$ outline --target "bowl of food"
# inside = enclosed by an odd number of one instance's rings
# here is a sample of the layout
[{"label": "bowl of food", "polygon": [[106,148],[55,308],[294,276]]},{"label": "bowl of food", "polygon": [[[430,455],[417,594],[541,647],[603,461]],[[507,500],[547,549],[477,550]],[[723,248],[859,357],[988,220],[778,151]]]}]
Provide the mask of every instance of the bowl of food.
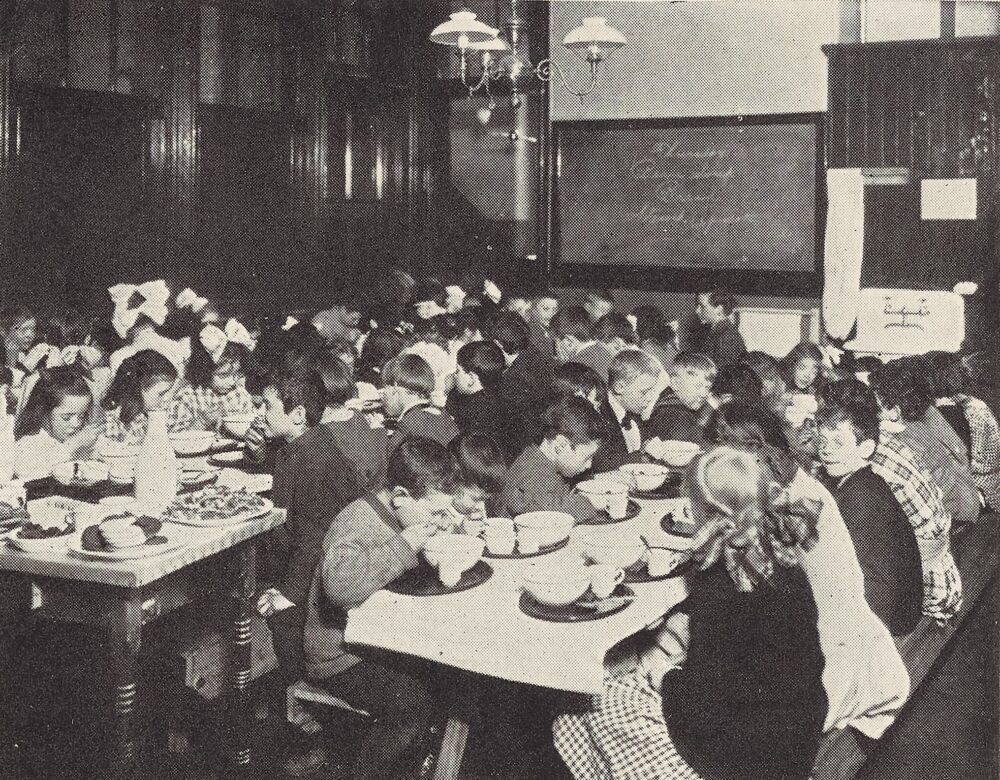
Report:
[{"label": "bowl of food", "polygon": [[524,589],[539,603],[550,606],[564,606],[574,603],[586,593],[591,583],[591,576],[582,563],[571,563],[563,562],[556,564],[550,563],[531,566],[524,577]]},{"label": "bowl of food", "polygon": [[166,543],[166,538],[158,535],[162,525],[159,519],[147,516],[138,516],[129,512],[121,512],[109,516],[100,521],[85,528],[81,535],[81,547],[88,552],[114,552],[147,545],[160,545]]},{"label": "bowl of food", "polygon": [[525,529],[531,529],[538,540],[539,546],[544,547],[557,544],[568,537],[575,523],[573,516],[566,513],[554,511],[536,511],[517,515],[513,521],[516,532],[521,532]]},{"label": "bowl of food", "polygon": [[652,456],[670,466],[678,468],[687,466],[690,462],[702,449],[699,445],[691,442],[675,440],[669,440],[663,441],[654,439],[647,444],[646,451]]},{"label": "bowl of food", "polygon": [[623,518],[627,511],[629,490],[628,486],[623,483],[605,480],[586,480],[577,485],[578,492],[587,497],[596,509],[605,511],[613,518]]},{"label": "bowl of food", "polygon": [[64,549],[76,528],[79,515],[77,503],[52,497],[41,502],[32,504],[29,518],[8,534],[7,539],[15,547],[29,553],[42,553],[53,552]]},{"label": "bowl of food", "polygon": [[644,556],[647,548],[639,534],[610,534],[593,532],[580,535],[581,550],[584,557],[596,564],[613,565],[624,569],[636,565]]},{"label": "bowl of food", "polygon": [[256,413],[249,413],[247,414],[228,414],[223,417],[223,425],[227,431],[240,439],[245,437],[256,418]]},{"label": "bowl of food", "polygon": [[210,431],[190,430],[170,433],[169,437],[175,452],[178,456],[192,456],[203,455],[209,451],[216,438],[215,433]]},{"label": "bowl of food", "polygon": [[433,536],[426,541],[423,550],[423,555],[432,566],[438,566],[442,561],[449,560],[462,569],[463,573],[474,566],[482,556],[484,548],[484,540],[465,534],[447,533]]},{"label": "bowl of food", "polygon": [[99,460],[80,460],[61,463],[54,466],[52,470],[52,475],[56,481],[65,486],[84,487],[89,487],[108,480],[110,473],[109,465]]},{"label": "bowl of food", "polygon": [[635,464],[624,464],[618,469],[639,491],[652,491],[661,487],[670,473],[670,469],[660,464],[633,463]]}]

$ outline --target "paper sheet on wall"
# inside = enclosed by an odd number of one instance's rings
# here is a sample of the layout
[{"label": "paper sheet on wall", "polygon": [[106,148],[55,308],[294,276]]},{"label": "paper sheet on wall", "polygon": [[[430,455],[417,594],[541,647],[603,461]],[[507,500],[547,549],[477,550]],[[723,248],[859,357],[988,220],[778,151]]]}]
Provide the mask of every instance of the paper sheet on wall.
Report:
[{"label": "paper sheet on wall", "polygon": [[925,179],[921,181],[921,220],[975,220],[977,216],[977,180],[973,178],[965,179]]},{"label": "paper sheet on wall", "polygon": [[804,323],[804,319],[810,316],[809,312],[798,310],[785,310],[761,308],[740,308],[738,312],[738,328],[749,351],[761,351],[780,359],[787,355],[791,348],[809,337],[808,323]]},{"label": "paper sheet on wall", "polygon": [[918,354],[935,350],[954,352],[960,348],[965,334],[964,299],[952,291],[926,291],[871,288],[860,290],[856,338],[844,346],[854,351],[903,355]]}]

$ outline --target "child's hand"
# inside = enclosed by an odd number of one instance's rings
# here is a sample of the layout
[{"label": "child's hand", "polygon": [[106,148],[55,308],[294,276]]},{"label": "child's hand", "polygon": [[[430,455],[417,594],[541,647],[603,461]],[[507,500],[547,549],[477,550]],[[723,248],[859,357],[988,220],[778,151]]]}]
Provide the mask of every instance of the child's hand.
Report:
[{"label": "child's hand", "polygon": [[73,451],[74,457],[94,446],[98,438],[104,432],[104,426],[96,423],[89,423],[82,428],[66,440],[65,444]]},{"label": "child's hand", "polygon": [[34,371],[38,364],[45,358],[49,356],[50,352],[50,347],[45,342],[34,346],[27,354],[22,363],[29,371]]},{"label": "child's hand", "polygon": [[265,447],[266,443],[265,425],[264,421],[258,418],[251,425],[248,429],[244,437],[244,441],[248,448],[252,450],[261,450]]},{"label": "child's hand", "polygon": [[427,541],[438,532],[439,528],[435,523],[427,521],[408,526],[401,531],[401,535],[403,538],[415,552],[420,552],[424,547]]}]

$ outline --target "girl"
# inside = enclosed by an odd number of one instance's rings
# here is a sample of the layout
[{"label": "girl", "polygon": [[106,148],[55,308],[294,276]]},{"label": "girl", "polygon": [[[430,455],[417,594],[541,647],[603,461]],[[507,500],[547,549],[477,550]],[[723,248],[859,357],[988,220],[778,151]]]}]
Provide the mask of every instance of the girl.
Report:
[{"label": "girl", "polygon": [[226,325],[232,336],[213,325],[206,325],[191,342],[191,357],[187,372],[188,384],[181,388],[168,407],[168,427],[171,432],[190,430],[219,431],[223,426],[224,417],[228,415],[250,416],[255,410],[252,399],[246,388],[246,367],[250,365],[251,358],[249,338],[240,334],[237,328]]},{"label": "girl", "polygon": [[454,509],[464,519],[483,521],[496,508],[495,503],[502,490],[508,467],[503,451],[495,441],[485,434],[473,432],[461,435],[452,442],[449,448],[461,467],[462,475],[462,484],[453,502]]},{"label": "girl", "polygon": [[26,481],[48,477],[54,465],[62,462],[89,458],[101,427],[90,420],[93,401],[90,389],[78,369],[71,366],[43,370],[15,424],[15,469],[20,479]]},{"label": "girl", "polygon": [[190,345],[183,340],[173,340],[162,335],[156,328],[164,326],[168,313],[169,290],[161,279],[139,285],[119,284],[108,289],[115,308],[111,322],[118,337],[126,343],[109,356],[109,365],[113,376],[122,362],[142,350],[155,350],[168,357],[174,364],[179,374],[183,373],[185,364],[190,356]]},{"label": "girl", "polygon": [[817,345],[810,342],[802,342],[791,349],[782,362],[784,378],[790,392],[794,394],[807,394],[816,395],[817,383],[822,380],[821,373],[823,358],[822,353]]},{"label": "girl", "polygon": [[127,445],[139,445],[144,440],[148,421],[148,412],[165,407],[174,389],[178,378],[176,369],[168,358],[153,350],[144,350],[123,362],[113,379],[102,404],[108,412],[105,419],[105,436]]},{"label": "girl", "polygon": [[0,334],[3,338],[6,351],[6,364],[9,369],[21,371],[22,376],[37,369],[48,353],[48,348],[43,344],[35,344],[38,336],[37,318],[31,310],[21,304],[4,309],[0,314]]},{"label": "girl", "polygon": [[[807,778],[819,746],[827,703],[822,683],[823,657],[819,638],[817,605],[798,560],[799,550],[815,542],[817,515],[806,510],[794,515],[787,509],[788,499],[761,458],[748,451],[725,446],[713,448],[693,461],[685,480],[697,529],[691,547],[699,571],[690,579],[690,597],[680,606],[688,621],[671,620],[636,669],[610,678],[594,709],[583,715],[565,715],[556,720],[555,744],[577,780],[650,777],[689,780],[703,778]],[[789,519],[782,525],[775,516]]]}]

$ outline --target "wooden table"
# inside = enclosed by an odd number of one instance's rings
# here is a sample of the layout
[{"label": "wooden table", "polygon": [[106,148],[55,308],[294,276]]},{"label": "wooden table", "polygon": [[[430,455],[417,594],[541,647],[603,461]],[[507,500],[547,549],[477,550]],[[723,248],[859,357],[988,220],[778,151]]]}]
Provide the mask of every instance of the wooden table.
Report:
[{"label": "wooden table", "polygon": [[250,675],[250,620],[256,605],[256,543],[259,537],[285,522],[284,511],[275,511],[260,518],[226,528],[189,528],[188,543],[174,551],[142,560],[114,562],[88,560],[73,556],[67,551],[36,555],[0,547],[0,571],[18,574],[34,585],[33,613],[49,619],[91,625],[109,632],[115,677],[114,724],[111,740],[110,776],[116,780],[134,776],[136,769],[136,736],[137,666],[144,625],[181,607],[211,595],[233,596],[232,633],[233,646],[232,687],[227,723],[228,774],[235,777],[247,774],[251,764],[251,747],[248,734],[247,691]]}]

